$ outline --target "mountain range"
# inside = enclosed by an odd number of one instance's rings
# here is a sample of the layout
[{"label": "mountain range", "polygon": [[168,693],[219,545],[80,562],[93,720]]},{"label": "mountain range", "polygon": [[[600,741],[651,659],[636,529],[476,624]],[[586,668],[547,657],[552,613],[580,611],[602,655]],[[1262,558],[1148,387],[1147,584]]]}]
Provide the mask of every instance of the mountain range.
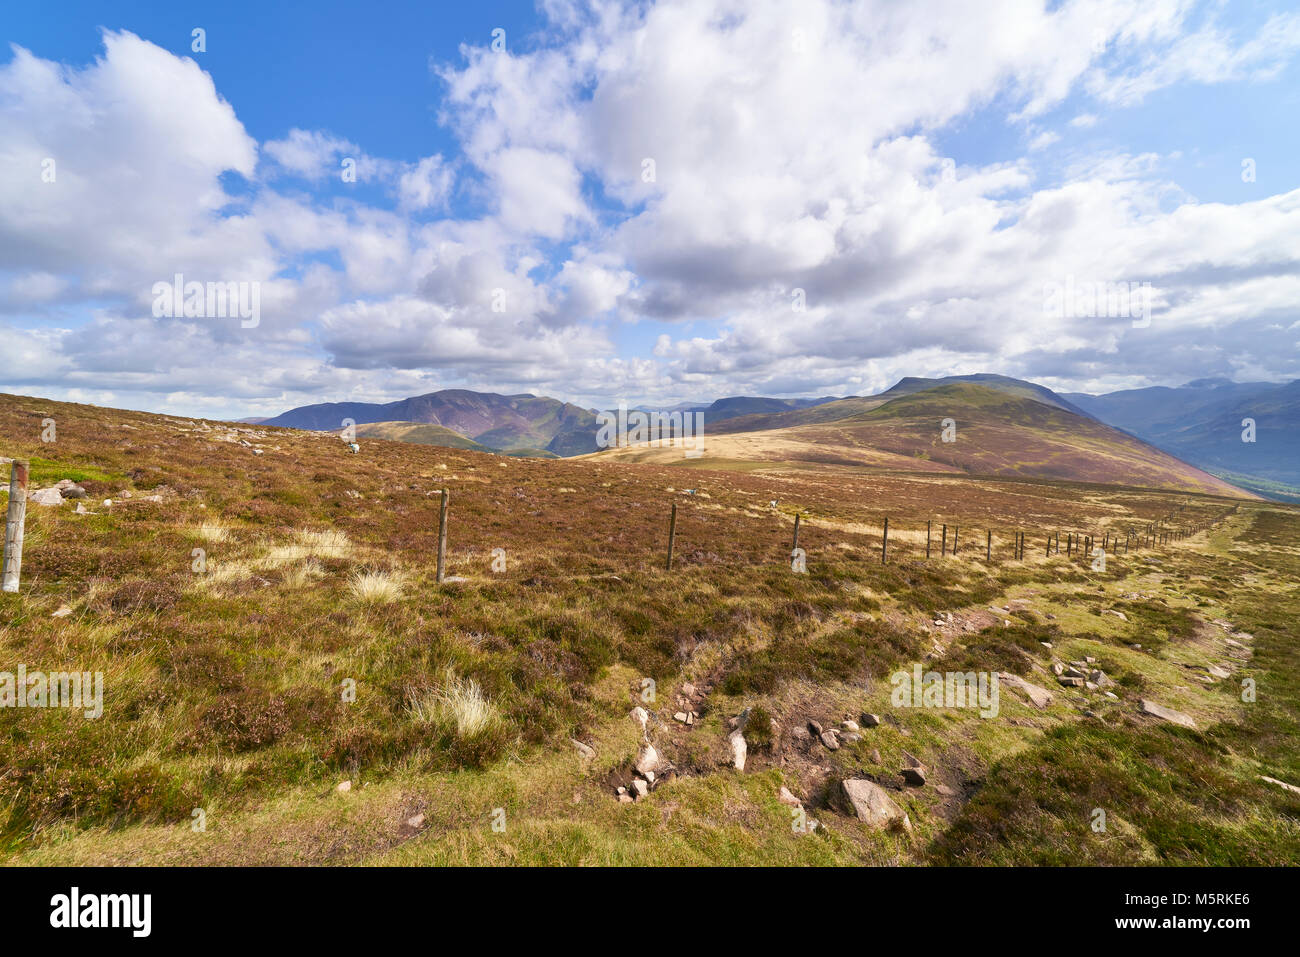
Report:
[{"label": "mountain range", "polygon": [[[683,403],[664,411],[702,414],[709,434],[709,458],[838,462],[896,468],[1058,478],[1224,491],[1231,484],[1270,497],[1300,501],[1300,446],[1288,430],[1300,417],[1300,380],[1288,384],[1202,379],[1177,388],[1154,387],[1103,394],[1058,393],[1035,383],[993,373],[935,378],[906,377],[879,395],[798,399],[732,396],[707,403]],[[261,424],[338,431],[351,419],[359,436],[533,456],[566,457],[597,452],[598,411],[546,397],[446,390],[386,403],[328,403],[294,408]],[[958,422],[958,440],[941,442],[937,423],[946,417]],[[657,449],[615,449],[623,456],[658,459]],[[1254,420],[1254,442],[1242,442],[1243,419]]]}]

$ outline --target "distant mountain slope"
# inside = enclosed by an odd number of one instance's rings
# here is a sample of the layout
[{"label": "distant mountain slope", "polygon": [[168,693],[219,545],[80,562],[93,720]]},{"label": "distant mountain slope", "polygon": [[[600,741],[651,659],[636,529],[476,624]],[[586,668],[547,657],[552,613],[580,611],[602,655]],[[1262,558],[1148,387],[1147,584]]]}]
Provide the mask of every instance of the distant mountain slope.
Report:
[{"label": "distant mountain slope", "polygon": [[1027,398],[1086,417],[1090,414],[1061,396],[1038,384],[997,374],[976,374],[935,378],[905,377],[889,389],[876,395],[826,401],[811,407],[772,414],[747,415],[726,419],[714,431],[729,432],[764,430],[838,421],[853,415],[868,412],[900,397],[952,384],[973,383],[1009,395]]},{"label": "distant mountain slope", "polygon": [[440,425],[491,449],[508,451],[539,450],[565,456],[595,451],[596,417],[592,412],[554,399],[526,394],[508,396],[464,390],[445,390],[388,403],[328,403],[301,407],[267,420],[263,424],[318,430],[338,430],[346,417],[358,424],[404,422]]},{"label": "distant mountain slope", "polygon": [[446,427],[432,424],[395,421],[363,424],[356,426],[357,438],[372,438],[485,452],[492,450]]},{"label": "distant mountain slope", "polygon": [[[1066,397],[1105,422],[1131,433],[1184,460],[1272,496],[1296,499],[1295,489],[1300,486],[1300,445],[1295,430],[1300,421],[1300,380],[1282,385],[1271,383],[1236,383],[1222,379],[1205,379],[1176,388],[1155,387],[1098,395],[1071,395]],[[1255,420],[1255,443],[1242,441],[1243,419]]]},{"label": "distant mountain slope", "polygon": [[766,397],[739,396],[719,399],[710,404],[692,407],[689,412],[703,412],[706,425],[744,416],[794,411],[809,408],[836,401],[836,397],[826,397],[807,399],[782,399]]},{"label": "distant mountain slope", "polygon": [[[908,383],[895,398],[846,399],[800,412],[751,418],[779,422],[804,415],[815,420],[772,428],[705,433],[703,458],[685,460],[680,449],[634,447],[601,454],[666,464],[729,466],[732,462],[815,463],[1077,481],[1190,490],[1233,496],[1246,495],[1234,486],[1099,421],[1056,403],[1029,397],[1034,391],[962,380],[916,391]],[[956,441],[943,442],[940,423],[949,417],[956,423]],[[816,421],[829,412],[845,413],[838,418]]]}]

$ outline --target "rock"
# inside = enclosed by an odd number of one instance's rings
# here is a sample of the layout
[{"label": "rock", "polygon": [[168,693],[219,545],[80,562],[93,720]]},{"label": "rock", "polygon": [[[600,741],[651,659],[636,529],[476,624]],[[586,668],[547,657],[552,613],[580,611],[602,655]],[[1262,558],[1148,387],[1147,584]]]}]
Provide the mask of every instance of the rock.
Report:
[{"label": "rock", "polygon": [[854,720],[846,720],[842,722],[842,730],[849,732],[855,732],[859,730],[859,725]]},{"label": "rock", "polygon": [[75,485],[71,485],[62,490],[62,494],[65,499],[83,499],[87,497],[87,493],[82,487]]},{"label": "rock", "polygon": [[943,797],[952,797],[956,796],[958,792],[954,789],[944,784],[934,784],[934,790]]},{"label": "rock", "polygon": [[1119,697],[1111,691],[1103,692],[1107,698],[1111,700],[1118,701]]},{"label": "rock", "polygon": [[645,772],[643,776],[647,783],[653,786],[656,779],[656,775],[654,771],[649,771]]},{"label": "rock", "polygon": [[106,499],[102,502],[103,507],[111,507],[113,503],[111,499]]},{"label": "rock", "polygon": [[786,787],[782,786],[779,791],[778,796],[778,801],[782,804],[791,807],[802,807],[802,802],[789,791]]},{"label": "rock", "polygon": [[1103,689],[1110,687],[1114,682],[1104,672],[1099,669],[1093,669],[1088,676],[1088,680]]},{"label": "rock", "polygon": [[878,715],[870,713],[863,713],[860,717],[862,727],[869,728],[880,726],[880,719]]},{"label": "rock", "polygon": [[352,782],[349,780],[345,780],[337,785],[336,789],[338,793],[348,793],[352,788]]},{"label": "rock", "polygon": [[1106,609],[1104,613],[1113,615],[1126,622],[1128,621],[1126,614],[1120,611],[1113,609]]},{"label": "rock", "polygon": [[644,708],[637,706],[630,712],[630,716],[634,722],[638,725],[643,734],[646,732],[649,718],[649,714]]},{"label": "rock", "polygon": [[854,732],[849,732],[843,735],[843,740],[848,743],[855,743],[862,740],[861,734]]},{"label": "rock", "polygon": [[571,739],[571,743],[584,760],[590,760],[596,758],[596,752],[588,745],[575,739]]},{"label": "rock", "polygon": [[696,689],[694,685],[690,683],[685,683],[682,687],[682,693],[690,698],[696,695]]},{"label": "rock", "polygon": [[829,730],[822,733],[819,737],[824,746],[833,751],[839,750],[840,744],[834,730]]},{"label": "rock", "polygon": [[406,824],[413,829],[418,829],[422,828],[426,819],[425,814],[421,813],[411,817],[406,820]]},{"label": "rock", "polygon": [[1142,712],[1182,726],[1194,729],[1196,726],[1193,718],[1186,714],[1146,699],[1139,699],[1139,708]]},{"label": "rock", "polygon": [[924,767],[905,767],[900,771],[906,784],[917,787],[924,786],[926,782],[926,773]]},{"label": "rock", "polygon": [[637,771],[644,774],[649,771],[655,771],[659,768],[660,762],[660,758],[654,747],[647,742],[641,749],[639,753],[634,766]]},{"label": "rock", "polygon": [[815,736],[820,736],[823,732],[823,728],[821,724],[814,720],[809,720],[807,724],[808,730]]},{"label": "rock", "polygon": [[1000,683],[1004,683],[1023,694],[1034,706],[1040,709],[1046,708],[1052,702],[1052,695],[1044,689],[1028,682],[1016,675],[1000,671],[997,676]]},{"label": "rock", "polygon": [[1052,663],[1052,670],[1053,674],[1059,677],[1063,675],[1064,671],[1064,665],[1058,662]]},{"label": "rock", "polygon": [[1293,793],[1300,794],[1300,786],[1293,785],[1275,778],[1261,775],[1260,780],[1277,786]]},{"label": "rock", "polygon": [[1069,687],[1082,687],[1084,684],[1084,679],[1080,677],[1066,677],[1064,676],[1057,679],[1061,685]]},{"label": "rock", "polygon": [[687,723],[688,717],[686,713],[681,711],[674,713],[673,719],[681,723]]},{"label": "rock", "polygon": [[882,787],[871,781],[863,779],[852,779],[841,782],[841,790],[850,807],[857,818],[872,827],[902,826],[905,814]]},{"label": "rock", "polygon": [[1215,665],[1209,665],[1205,667],[1209,674],[1216,679],[1223,680],[1231,677],[1231,672],[1223,667]]},{"label": "rock", "polygon": [[56,618],[63,618],[72,614],[72,609],[66,605],[62,605],[49,617]]},{"label": "rock", "polygon": [[644,798],[649,792],[649,786],[647,782],[639,778],[633,780],[631,784],[631,789],[637,799]]},{"label": "rock", "polygon": [[693,726],[695,720],[697,716],[695,712],[687,712],[686,721],[687,726]]},{"label": "rock", "polygon": [[747,755],[747,745],[741,732],[735,731],[730,735],[728,739],[731,751],[731,757],[732,763],[736,770],[743,771],[745,766]]},{"label": "rock", "polygon": [[873,749],[868,756],[868,760],[872,763],[878,765],[882,764],[882,757],[878,749]]},{"label": "rock", "polygon": [[905,765],[912,768],[924,768],[923,764],[920,760],[910,753],[904,750],[902,754]]},{"label": "rock", "polygon": [[631,804],[635,802],[632,796],[626,793],[623,793],[618,796],[619,803],[624,804]]},{"label": "rock", "polygon": [[1064,669],[1063,676],[1067,678],[1083,678],[1086,676],[1078,667],[1072,666]]},{"label": "rock", "polygon": [[30,502],[43,506],[56,506],[63,503],[63,498],[59,489],[55,488],[46,489],[30,492],[28,496]]}]

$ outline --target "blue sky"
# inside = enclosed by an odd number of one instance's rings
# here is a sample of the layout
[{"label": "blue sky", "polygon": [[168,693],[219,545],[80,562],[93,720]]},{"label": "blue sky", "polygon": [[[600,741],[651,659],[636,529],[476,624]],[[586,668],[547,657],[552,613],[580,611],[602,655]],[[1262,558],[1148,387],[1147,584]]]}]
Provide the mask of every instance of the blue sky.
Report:
[{"label": "blue sky", "polygon": [[[1282,4],[1088,2],[890,3],[553,3],[439,4],[70,3],[6,9],[0,27],[0,322],[17,344],[0,362],[0,391],[212,416],[267,414],[310,401],[381,400],[447,387],[548,394],[584,403],[693,401],[734,394],[812,395],[875,392],[902,376],[998,371],[1064,389],[1099,391],[1212,376],[1280,380],[1298,377],[1300,16]],[[150,291],[179,272],[198,282],[255,284],[261,313],[251,328],[218,316],[156,316]],[[1072,284],[1149,283],[1151,323],[1080,309],[1049,315],[1045,289]],[[338,176],[345,159],[360,164],[357,183]],[[193,28],[205,30],[206,51],[191,51]],[[505,29],[504,50],[492,50],[493,29]],[[39,179],[48,160],[60,175]]]}]

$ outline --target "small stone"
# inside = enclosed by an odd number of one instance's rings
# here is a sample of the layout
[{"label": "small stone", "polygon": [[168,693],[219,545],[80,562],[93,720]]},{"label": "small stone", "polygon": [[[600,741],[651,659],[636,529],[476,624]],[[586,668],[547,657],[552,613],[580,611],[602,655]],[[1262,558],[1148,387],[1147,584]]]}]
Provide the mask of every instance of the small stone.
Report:
[{"label": "small stone", "polygon": [[1084,679],[1080,677],[1066,677],[1064,676],[1057,679],[1061,685],[1069,687],[1082,687],[1084,684]]},{"label": "small stone", "polygon": [[1215,665],[1207,665],[1207,672],[1216,679],[1223,680],[1231,677],[1231,672],[1223,667]]},{"label": "small stone", "polygon": [[619,803],[624,804],[630,804],[634,803],[634,799],[631,795],[624,793],[618,796]]},{"label": "small stone", "polygon": [[690,698],[696,695],[696,689],[694,685],[690,683],[685,683],[682,687],[682,693]]},{"label": "small stone", "polygon": [[646,781],[638,778],[632,781],[631,788],[634,793],[636,798],[644,798],[649,792],[649,786]]},{"label": "small stone", "polygon": [[674,720],[675,720],[681,723],[687,723],[687,713],[680,711],[674,713]]},{"label": "small stone", "polygon": [[906,784],[917,787],[923,786],[926,782],[926,773],[924,767],[906,767],[900,770]]},{"label": "small stone", "polygon": [[65,499],[84,499],[87,495],[86,491],[81,487],[77,485],[70,485],[61,492]]},{"label": "small stone", "polygon": [[873,749],[868,756],[869,761],[874,764],[879,765],[883,763],[879,749]]},{"label": "small stone", "polygon": [[854,720],[846,720],[842,722],[842,730],[850,732],[855,732],[859,730],[859,725]]},{"label": "small stone", "polygon": [[407,819],[406,824],[413,829],[419,829],[423,827],[426,817],[422,812]]},{"label": "small stone", "polygon": [[747,757],[747,745],[741,732],[735,731],[730,735],[728,739],[731,751],[731,758],[733,767],[738,771],[743,771],[744,769]]},{"label": "small stone", "polygon": [[345,780],[337,785],[336,790],[340,793],[348,793],[352,788],[352,782],[349,780]]},{"label": "small stone", "polygon": [[869,728],[880,726],[880,719],[878,715],[870,713],[863,713],[860,717],[862,727]]},{"label": "small stone", "polygon": [[571,739],[571,743],[584,760],[590,760],[596,758],[596,752],[588,745],[575,739]]},{"label": "small stone", "polygon": [[630,716],[639,727],[643,733],[647,730],[647,726],[649,718],[649,714],[644,708],[637,706],[630,712]]},{"label": "small stone", "polygon": [[1300,787],[1269,776],[1261,775],[1260,780],[1277,786],[1293,793],[1300,794]]},{"label": "small stone", "polygon": [[72,609],[66,605],[62,605],[49,617],[56,618],[63,618],[72,614]]},{"label": "small stone", "polygon": [[823,728],[821,724],[814,720],[808,720],[807,727],[811,733],[816,736],[820,736],[823,732]]},{"label": "small stone", "polygon": [[28,496],[29,501],[35,504],[43,506],[56,506],[62,504],[63,498],[59,489],[55,488],[51,488],[30,492]]},{"label": "small stone", "polygon": [[653,746],[648,743],[644,745],[639,753],[635,763],[635,769],[639,772],[643,774],[648,771],[654,771],[658,769],[660,762],[659,755]]},{"label": "small stone", "polygon": [[833,751],[839,750],[840,744],[834,731],[825,731],[819,737],[824,746]]},{"label": "small stone", "polygon": [[778,796],[778,800],[781,804],[792,807],[802,807],[801,801],[790,792],[786,787],[782,786],[779,791]]}]

